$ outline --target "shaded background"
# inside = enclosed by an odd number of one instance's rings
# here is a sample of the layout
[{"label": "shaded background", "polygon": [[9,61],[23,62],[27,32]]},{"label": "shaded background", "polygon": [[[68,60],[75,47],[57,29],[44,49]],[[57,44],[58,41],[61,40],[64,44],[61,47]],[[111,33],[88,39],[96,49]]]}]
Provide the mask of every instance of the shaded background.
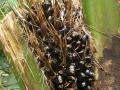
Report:
[{"label": "shaded background", "polygon": [[99,70],[99,79],[97,82],[96,89],[99,90],[120,90],[120,35],[119,31],[120,27],[120,7],[116,0],[83,0],[84,14],[87,25],[89,29],[92,33],[96,46],[97,51],[96,55],[97,59],[101,59],[99,61],[103,68],[111,74],[109,75],[105,75],[105,73]]}]

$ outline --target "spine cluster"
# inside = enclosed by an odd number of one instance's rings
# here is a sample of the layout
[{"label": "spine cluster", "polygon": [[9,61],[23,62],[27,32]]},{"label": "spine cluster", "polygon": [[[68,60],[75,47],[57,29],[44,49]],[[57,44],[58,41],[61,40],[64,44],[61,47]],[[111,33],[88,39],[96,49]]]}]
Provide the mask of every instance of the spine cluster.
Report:
[{"label": "spine cluster", "polygon": [[[44,2],[40,4],[39,5],[41,13],[40,22],[36,21],[36,22],[32,20],[33,18],[29,15],[26,20],[31,23],[33,23],[28,25],[30,32],[35,33],[36,39],[37,37],[38,46],[34,47],[30,41],[30,47],[34,48],[34,54],[38,56],[39,56],[38,61],[39,67],[42,68],[47,79],[50,83],[50,86],[55,90],[92,90],[92,86],[94,81],[94,65],[92,61],[93,61],[93,53],[90,46],[90,36],[88,32],[85,28],[83,21],[82,9],[79,7],[77,8],[72,5],[72,1],[68,2],[64,2],[64,4],[60,6],[57,1],[53,4],[50,2],[46,3]],[[31,8],[34,14],[33,16],[40,14],[36,11],[38,7],[39,6],[34,5]],[[38,24],[42,22],[42,23],[44,25]],[[41,51],[42,55],[39,55]],[[35,24],[34,26],[32,25]],[[38,48],[40,49],[35,49]]]}]

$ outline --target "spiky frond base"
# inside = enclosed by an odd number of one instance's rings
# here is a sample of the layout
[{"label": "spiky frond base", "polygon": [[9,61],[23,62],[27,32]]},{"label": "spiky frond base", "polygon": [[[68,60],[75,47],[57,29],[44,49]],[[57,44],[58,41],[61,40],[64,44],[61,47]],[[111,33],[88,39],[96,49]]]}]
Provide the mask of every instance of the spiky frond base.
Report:
[{"label": "spiky frond base", "polygon": [[25,4],[24,5],[26,9],[25,12],[24,20],[23,20],[19,17],[22,22],[22,25],[25,26],[25,30],[26,30],[29,43],[29,46],[37,58],[38,63],[40,68],[44,71],[44,75],[45,75],[49,83],[51,88],[57,90],[91,90],[94,80],[94,67],[95,67],[93,63],[94,55],[92,46],[91,41],[91,37],[84,24],[82,10],[82,8],[80,4],[79,7],[74,6],[71,0],[70,1],[66,0],[61,4],[59,4],[59,2],[55,0],[55,2],[51,3],[51,1],[46,3],[47,2],[32,3],[31,7]]}]

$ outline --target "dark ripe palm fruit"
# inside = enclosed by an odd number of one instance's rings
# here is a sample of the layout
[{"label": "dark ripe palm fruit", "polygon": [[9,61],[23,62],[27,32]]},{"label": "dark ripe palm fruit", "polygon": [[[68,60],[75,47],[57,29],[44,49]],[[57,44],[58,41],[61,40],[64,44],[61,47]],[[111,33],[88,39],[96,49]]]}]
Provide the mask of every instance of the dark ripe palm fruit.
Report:
[{"label": "dark ripe palm fruit", "polygon": [[37,61],[39,68],[45,67],[44,66],[44,65],[42,61],[38,58]]},{"label": "dark ripe palm fruit", "polygon": [[67,59],[67,63],[70,63],[67,65],[70,65],[73,61],[73,57],[72,53],[68,53],[66,59]]},{"label": "dark ripe palm fruit", "polygon": [[45,68],[44,71],[44,73],[48,79],[49,78],[54,77],[54,73],[51,69],[47,68]]},{"label": "dark ripe palm fruit", "polygon": [[64,86],[63,88],[63,77],[60,75],[56,75],[56,76],[52,81],[56,90],[63,90]]},{"label": "dark ripe palm fruit", "polygon": [[[33,23],[26,26],[31,27],[28,30],[28,34],[29,46],[34,49],[35,53],[33,54],[40,57],[40,61],[38,61],[39,67],[41,63],[43,65],[39,68],[41,68],[42,66],[44,74],[50,83],[52,83],[50,87],[54,88],[54,90],[71,90],[69,89],[76,90],[91,90],[93,81],[94,81],[94,65],[91,65],[93,60],[93,52],[90,46],[91,44],[90,39],[91,39],[87,32],[88,32],[85,27],[83,20],[82,10],[81,6],[79,7],[74,7],[74,6],[71,1],[67,2],[67,0],[64,1],[63,6],[59,5],[58,0],[53,4],[50,2],[46,3],[44,2],[37,5],[36,3],[31,7],[32,13],[27,13],[26,19],[27,21]],[[29,38],[30,39],[34,34],[35,38],[35,39],[30,40],[34,42],[30,42]],[[42,7],[43,8],[38,8],[38,7]],[[29,35],[32,33],[32,36]],[[33,11],[37,11],[37,13],[35,12]],[[30,16],[32,17],[28,17],[28,15]],[[37,26],[37,28],[35,27],[33,26]]]},{"label": "dark ripe palm fruit", "polygon": [[44,2],[42,3],[42,7],[44,11],[48,11],[48,10],[51,6],[51,4],[49,2],[48,4]]},{"label": "dark ripe palm fruit", "polygon": [[94,74],[91,70],[87,69],[86,68],[85,73],[88,77],[93,77],[94,75]]},{"label": "dark ripe palm fruit", "polygon": [[72,41],[72,36],[71,38],[70,36],[66,38],[67,42],[68,45],[69,43],[69,46]]},{"label": "dark ripe palm fruit", "polygon": [[72,31],[72,39],[77,42],[79,39],[80,41],[80,34],[79,36],[78,32],[74,31],[73,33]]},{"label": "dark ripe palm fruit", "polygon": [[71,63],[68,68],[68,70],[66,70],[67,74],[70,76],[75,75],[75,63]]},{"label": "dark ripe palm fruit", "polygon": [[59,33],[63,36],[67,33],[68,33],[69,29],[65,27],[64,27],[58,31],[60,32]]},{"label": "dark ripe palm fruit", "polygon": [[91,64],[91,60],[92,56],[89,55],[85,57],[85,62],[89,64],[90,62]]},{"label": "dark ripe palm fruit", "polygon": [[59,71],[61,68],[60,63],[62,62],[60,60],[56,59],[52,59],[51,62],[51,66],[55,72],[59,72]]}]

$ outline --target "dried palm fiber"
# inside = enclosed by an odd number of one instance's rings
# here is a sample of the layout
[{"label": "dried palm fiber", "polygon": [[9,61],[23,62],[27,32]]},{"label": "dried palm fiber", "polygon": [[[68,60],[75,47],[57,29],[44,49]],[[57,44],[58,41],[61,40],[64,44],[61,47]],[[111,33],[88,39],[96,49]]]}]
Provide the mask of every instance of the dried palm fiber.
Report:
[{"label": "dried palm fiber", "polygon": [[92,44],[92,39],[90,34],[84,24],[82,11],[81,2],[79,2],[80,4],[76,6],[75,6],[71,0],[63,0],[62,4],[60,3],[56,0],[53,1],[55,2],[51,2],[51,0],[43,1],[43,2],[36,0],[35,1],[27,0],[31,3],[26,4],[22,4],[24,5],[26,9],[24,13],[25,15],[22,17],[17,13],[20,23],[24,28],[27,34],[27,37],[29,42],[29,46],[31,50],[37,58],[38,66],[39,64],[40,69],[42,69],[47,80],[52,90],[92,90],[94,81],[94,79],[95,73],[94,75],[95,66],[93,62],[94,58],[94,48]]},{"label": "dried palm fiber", "polygon": [[120,0],[117,0],[118,4],[120,4]]}]

